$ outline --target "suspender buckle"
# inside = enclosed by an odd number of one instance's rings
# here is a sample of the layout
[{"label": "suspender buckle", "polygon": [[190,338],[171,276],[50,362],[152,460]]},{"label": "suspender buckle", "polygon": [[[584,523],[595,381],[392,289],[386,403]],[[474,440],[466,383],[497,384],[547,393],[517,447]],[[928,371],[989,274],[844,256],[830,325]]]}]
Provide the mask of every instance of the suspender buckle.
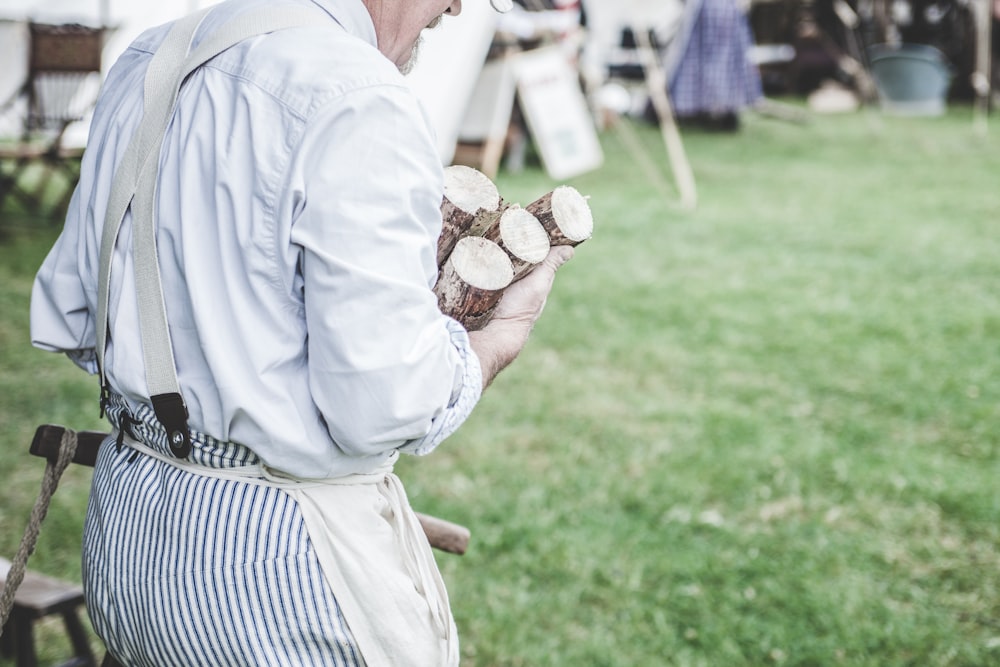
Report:
[{"label": "suspender buckle", "polygon": [[178,393],[152,395],[151,400],[156,417],[164,427],[167,433],[169,447],[174,455],[179,458],[187,458],[191,450],[191,443],[187,420],[188,414],[182,396]]},{"label": "suspender buckle", "polygon": [[99,418],[103,419],[106,413],[110,398],[110,389],[107,382],[102,382],[100,389],[100,397],[99,401],[100,411]]}]

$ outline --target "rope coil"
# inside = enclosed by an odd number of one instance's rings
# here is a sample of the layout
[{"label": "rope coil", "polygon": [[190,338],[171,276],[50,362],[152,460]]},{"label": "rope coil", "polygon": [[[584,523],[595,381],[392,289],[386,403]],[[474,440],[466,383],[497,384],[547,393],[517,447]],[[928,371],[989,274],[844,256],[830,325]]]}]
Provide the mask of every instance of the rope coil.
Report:
[{"label": "rope coil", "polygon": [[76,431],[65,429],[60,442],[59,455],[55,462],[47,462],[39,494],[32,511],[18,550],[8,573],[0,601],[0,637],[13,609],[16,592],[23,579],[29,557],[34,552],[43,522],[62,474],[73,460],[78,443]]}]

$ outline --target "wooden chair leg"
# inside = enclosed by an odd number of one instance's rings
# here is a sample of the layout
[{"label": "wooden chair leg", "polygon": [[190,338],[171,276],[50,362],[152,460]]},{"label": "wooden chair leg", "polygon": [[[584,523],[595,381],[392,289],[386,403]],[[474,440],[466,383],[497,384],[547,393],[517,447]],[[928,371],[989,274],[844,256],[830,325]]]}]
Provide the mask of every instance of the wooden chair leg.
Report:
[{"label": "wooden chair leg", "polygon": [[63,617],[67,633],[69,637],[76,659],[74,663],[93,667],[97,663],[91,650],[86,631],[75,610],[71,610],[63,611]]},{"label": "wooden chair leg", "polygon": [[30,212],[36,215],[40,214],[44,208],[44,201],[52,183],[54,174],[53,168],[49,160],[40,160],[38,164],[40,172],[38,182],[33,185],[30,197]]},{"label": "wooden chair leg", "polygon": [[10,619],[0,635],[0,657],[8,659],[12,658],[15,654],[15,643],[12,635],[13,631],[13,622]]},{"label": "wooden chair leg", "polygon": [[16,199],[25,210],[32,214],[37,213],[38,205],[36,193],[34,190],[28,190],[23,183],[24,173],[28,166],[28,161],[23,159],[19,159],[13,162],[10,172],[4,174],[4,182],[3,189],[4,199]]},{"label": "wooden chair leg", "polygon": [[29,613],[15,609],[12,613],[11,618],[16,654],[16,667],[37,667],[37,658],[33,635],[33,619]]},{"label": "wooden chair leg", "polygon": [[4,160],[0,166],[0,208],[8,201],[19,200],[23,205],[24,201],[24,194],[20,187],[18,182],[21,170],[19,162],[8,160]]}]

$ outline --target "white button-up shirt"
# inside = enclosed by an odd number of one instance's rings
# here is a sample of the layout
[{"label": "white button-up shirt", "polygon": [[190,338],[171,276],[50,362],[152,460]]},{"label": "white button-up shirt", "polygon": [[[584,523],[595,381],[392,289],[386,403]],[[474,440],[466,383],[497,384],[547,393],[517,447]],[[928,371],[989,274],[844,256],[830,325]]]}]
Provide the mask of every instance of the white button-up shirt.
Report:
[{"label": "white button-up shirt", "polygon": [[[304,478],[328,477],[373,469],[398,451],[427,454],[464,421],[481,395],[480,366],[462,326],[441,314],[431,287],[436,277],[436,241],[441,225],[442,168],[431,133],[417,101],[396,67],[377,51],[373,24],[362,0],[314,0],[330,17],[310,27],[283,30],[236,45],[193,73],[184,84],[162,148],[157,189],[158,251],[175,361],[192,428],[252,448],[269,466]],[[80,180],[62,233],[36,277],[31,304],[31,339],[37,347],[66,353],[88,371],[95,372],[95,320],[100,241],[112,175],[142,114],[142,80],[151,56],[167,31],[161,26],[142,34],[110,71],[94,116]],[[134,405],[147,400],[133,274],[129,212],[113,255],[106,368],[111,388]],[[241,8],[277,3],[251,0],[221,5],[210,14],[196,40]]]}]

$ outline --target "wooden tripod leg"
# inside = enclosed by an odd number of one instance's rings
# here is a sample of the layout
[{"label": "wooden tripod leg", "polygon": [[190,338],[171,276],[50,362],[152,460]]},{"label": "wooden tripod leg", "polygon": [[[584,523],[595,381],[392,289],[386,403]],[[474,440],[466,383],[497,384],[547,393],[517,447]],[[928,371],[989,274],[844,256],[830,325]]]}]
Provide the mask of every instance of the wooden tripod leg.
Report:
[{"label": "wooden tripod leg", "polygon": [[659,64],[649,38],[648,31],[633,25],[632,31],[636,39],[644,73],[646,84],[657,118],[679,193],[682,207],[691,210],[697,206],[697,196],[694,175],[683,145],[674,117],[673,109],[666,90],[667,83],[665,73]]},{"label": "wooden tripod leg", "polygon": [[92,665],[96,664],[90,646],[86,631],[77,614],[75,609],[66,609],[62,614],[64,623],[76,658],[76,662],[83,664]]},{"label": "wooden tripod leg", "polygon": [[28,610],[14,608],[10,621],[14,635],[14,639],[17,667],[37,667],[37,656],[34,643],[33,624],[34,620]]}]

